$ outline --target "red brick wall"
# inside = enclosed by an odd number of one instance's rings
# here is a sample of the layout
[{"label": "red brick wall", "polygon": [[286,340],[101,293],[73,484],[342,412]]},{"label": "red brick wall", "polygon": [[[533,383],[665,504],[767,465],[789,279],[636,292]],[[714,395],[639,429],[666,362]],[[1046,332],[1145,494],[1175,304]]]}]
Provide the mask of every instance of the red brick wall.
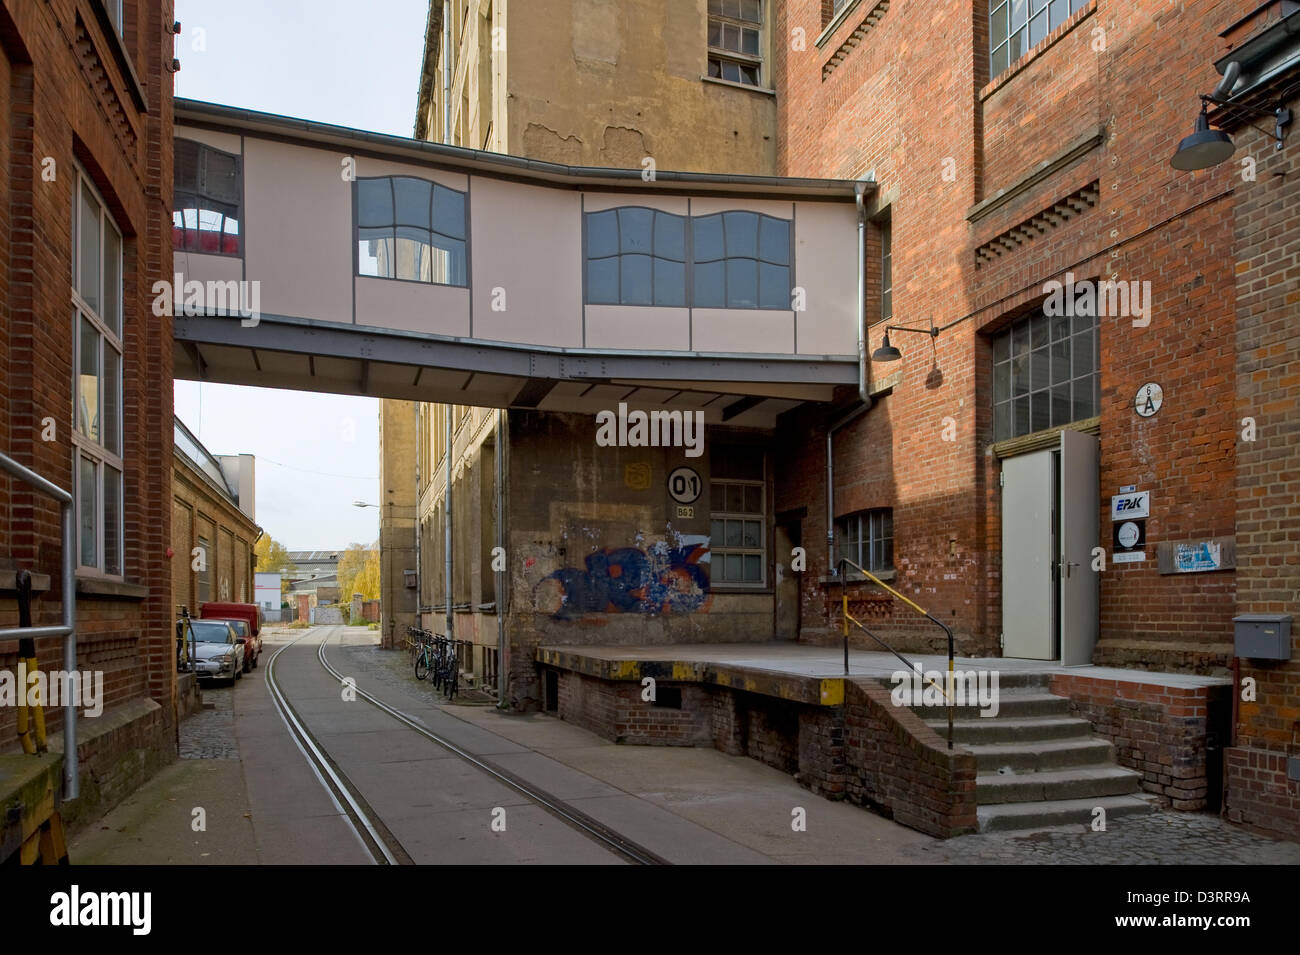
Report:
[{"label": "red brick wall", "polygon": [[[1231,398],[1234,315],[1230,168],[1188,176],[1167,166],[1175,145],[1188,131],[1222,45],[1216,35],[1241,13],[1231,0],[1171,5],[1164,0],[1102,1],[1083,10],[991,84],[987,75],[986,4],[938,0],[924,4],[898,2],[825,79],[822,66],[861,19],[851,15],[822,49],[778,49],[775,60],[782,174],[854,177],[873,171],[879,186],[870,211],[889,210],[893,229],[894,324],[944,329],[935,341],[901,331],[890,336],[905,354],[901,362],[869,367],[874,381],[901,371],[903,379],[866,414],[835,437],[835,514],[893,504],[897,587],[955,628],[962,653],[996,653],[1001,626],[1000,464],[992,453],[991,374],[988,337],[1043,299],[1045,282],[1065,276],[1151,282],[1150,326],[1133,328],[1130,316],[1101,319],[1101,546],[1110,551],[1110,522],[1103,503],[1125,483],[1153,492],[1146,563],[1108,567],[1102,577],[1098,663],[1205,672],[1228,663],[1234,595],[1233,572],[1161,576],[1155,558],[1156,542],[1233,534],[1235,503],[1223,490],[1233,479],[1236,430]],[[777,477],[777,509],[809,508],[802,534],[811,558],[802,585],[805,633],[811,640],[831,636],[826,619],[824,521],[824,414],[813,412],[788,422],[780,437],[796,450]],[[1098,203],[976,268],[976,249],[1094,182]],[[977,205],[1100,129],[1100,142],[996,208],[970,218]],[[895,606],[876,614],[885,634],[914,649],[935,648],[938,635]],[[815,38],[822,13],[818,0],[791,0],[777,9],[777,36],[799,25]],[[1133,394],[1148,380],[1163,385],[1166,405],[1154,419],[1137,418]],[[868,352],[879,345],[883,327],[870,300]],[[954,421],[957,440],[942,440],[945,417]],[[878,274],[877,256],[868,256],[868,274]]]},{"label": "red brick wall", "polygon": [[[1238,158],[1256,158],[1255,181],[1239,183],[1236,210],[1237,312],[1235,427],[1244,432],[1244,419],[1254,419],[1255,440],[1245,440],[1239,432],[1236,446],[1237,570],[1236,610],[1240,613],[1281,613],[1296,616],[1300,595],[1300,566],[1296,556],[1300,541],[1300,358],[1295,341],[1297,316],[1300,312],[1300,176],[1295,175],[1296,129],[1290,128],[1285,151],[1275,151],[1272,141],[1247,126],[1234,130]],[[1229,752],[1228,817],[1274,835],[1300,839],[1300,783],[1286,779],[1286,755],[1300,756],[1300,626],[1292,620],[1291,660],[1284,662],[1240,660],[1240,677],[1254,681],[1254,700],[1240,700],[1235,750]],[[1288,103],[1293,112],[1300,111],[1300,100]]]},{"label": "red brick wall", "polygon": [[[124,235],[124,342],[125,580],[148,590],[111,598],[85,595],[78,599],[78,666],[104,670],[107,706],[146,695],[160,702],[164,716],[151,726],[152,743],[165,751],[174,748],[175,675],[170,622],[172,609],[169,565],[171,430],[156,423],[171,420],[171,321],[152,316],[152,282],[170,274],[171,76],[160,65],[172,55],[170,0],[144,0],[127,4],[126,54],[143,86],[143,109],[113,51],[116,39],[101,29],[94,0],[58,0],[40,4],[3,0],[0,11],[0,170],[0,450],[64,488],[72,488],[72,330],[70,311],[70,202],[76,162],[81,164],[99,189]],[[0,557],[51,577],[51,591],[35,603],[36,624],[60,621],[60,517],[57,505],[8,477],[0,477]],[[37,652],[45,668],[62,664],[61,638],[38,641]],[[17,610],[11,593],[0,593],[0,626],[16,626]],[[17,642],[0,640],[0,668],[14,665]],[[11,734],[12,712],[0,712],[0,738]],[[42,440],[42,421],[54,418],[55,441]],[[54,160],[55,181],[42,178],[46,158]],[[51,731],[60,727],[61,713],[47,713]]]},{"label": "red brick wall", "polygon": [[1159,796],[1163,804],[1185,811],[1218,807],[1222,785],[1222,750],[1226,745],[1231,713],[1230,687],[1223,685],[1208,687],[1177,687],[1098,679],[1080,674],[1057,674],[1052,677],[1050,692],[1070,698],[1072,714],[1091,721],[1094,731],[1115,745],[1117,763],[1143,773],[1142,789]]}]

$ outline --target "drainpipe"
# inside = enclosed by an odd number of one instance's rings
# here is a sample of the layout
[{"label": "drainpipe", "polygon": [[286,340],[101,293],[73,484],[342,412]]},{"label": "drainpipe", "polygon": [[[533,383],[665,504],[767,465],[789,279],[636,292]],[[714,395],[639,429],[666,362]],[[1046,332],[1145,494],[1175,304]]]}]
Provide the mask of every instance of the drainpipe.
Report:
[{"label": "drainpipe", "polygon": [[[421,578],[422,574],[421,553],[422,524],[420,511],[421,497],[421,463],[423,451],[427,445],[427,437],[423,434],[424,402],[416,402],[417,418],[417,449],[415,457],[415,492],[416,498],[414,510],[415,554],[416,609],[415,614],[416,620],[415,629],[422,629],[422,618],[421,609],[422,593]],[[396,635],[394,635],[394,644],[396,647]]]},{"label": "drainpipe", "polygon": [[452,473],[452,444],[453,440],[452,409],[451,404],[444,404],[445,416],[445,490],[444,501],[445,599],[445,619],[446,635],[449,640],[454,638],[453,597],[453,580]]},{"label": "drainpipe", "polygon": [[837,421],[829,425],[826,436],[826,537],[828,566],[827,575],[832,575],[835,571],[834,534],[834,502],[833,437],[835,432],[855,420],[872,407],[873,401],[868,393],[867,374],[867,353],[865,309],[865,229],[866,225],[865,192],[873,179],[869,178],[860,179],[855,185],[855,198],[858,219],[857,226],[858,251],[857,258],[858,283],[857,292],[857,337],[859,372],[858,396],[859,405]]},{"label": "drainpipe", "polygon": [[[496,417],[495,490],[497,519],[496,546],[502,549],[498,553],[505,554],[504,470],[505,438],[505,411],[497,408]],[[497,634],[498,661],[497,676],[498,706],[504,705],[506,699],[507,681],[505,624],[505,587],[506,575],[504,571],[496,571]]]},{"label": "drainpipe", "polygon": [[451,113],[450,100],[451,78],[451,43],[450,0],[443,0],[443,26],[444,30],[443,45],[443,104],[444,108],[443,127],[443,144],[451,144]]}]

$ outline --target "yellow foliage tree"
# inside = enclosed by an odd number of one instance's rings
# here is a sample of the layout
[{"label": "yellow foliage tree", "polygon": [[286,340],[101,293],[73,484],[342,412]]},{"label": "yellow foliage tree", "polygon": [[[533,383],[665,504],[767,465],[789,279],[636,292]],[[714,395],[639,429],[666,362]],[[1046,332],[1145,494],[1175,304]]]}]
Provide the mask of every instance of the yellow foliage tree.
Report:
[{"label": "yellow foliage tree", "polygon": [[342,602],[349,602],[354,593],[361,593],[364,599],[378,599],[380,589],[380,567],[378,541],[369,546],[353,542],[340,558],[337,571],[340,596]]}]

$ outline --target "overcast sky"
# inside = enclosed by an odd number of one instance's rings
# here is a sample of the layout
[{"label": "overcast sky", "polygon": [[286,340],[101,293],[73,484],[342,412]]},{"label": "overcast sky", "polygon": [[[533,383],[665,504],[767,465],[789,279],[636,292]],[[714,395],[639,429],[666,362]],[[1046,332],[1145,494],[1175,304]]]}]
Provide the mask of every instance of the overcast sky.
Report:
[{"label": "overcast sky", "polygon": [[[176,0],[175,16],[183,24],[175,53],[183,66],[176,76],[176,95],[396,135],[412,135],[428,0]],[[352,507],[354,499],[378,504],[378,400],[176,380],[175,411],[212,453],[250,453],[256,456],[256,514],[261,528],[292,550],[344,548],[350,542],[371,542],[378,537],[378,509]]]}]

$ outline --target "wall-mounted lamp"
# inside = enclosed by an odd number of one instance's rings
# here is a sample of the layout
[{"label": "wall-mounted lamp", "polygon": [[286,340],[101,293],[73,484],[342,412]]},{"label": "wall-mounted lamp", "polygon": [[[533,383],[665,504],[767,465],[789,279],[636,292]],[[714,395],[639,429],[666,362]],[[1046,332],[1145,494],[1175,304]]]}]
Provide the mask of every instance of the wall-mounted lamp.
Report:
[{"label": "wall-mounted lamp", "polygon": [[889,331],[901,331],[928,334],[932,339],[938,336],[940,330],[932,326],[927,329],[888,325],[885,330],[881,345],[871,355],[872,361],[879,362],[890,362],[899,360],[903,357],[901,351],[890,343]]},{"label": "wall-mounted lamp", "polygon": [[1277,151],[1283,148],[1286,127],[1292,122],[1292,113],[1279,101],[1275,108],[1270,109],[1232,102],[1224,98],[1236,83],[1241,71],[1240,64],[1233,60],[1225,69],[1223,78],[1211,94],[1201,96],[1201,111],[1197,118],[1193,133],[1181,141],[1170,161],[1171,167],[1183,171],[1190,171],[1206,169],[1222,163],[1232,156],[1236,148],[1230,136],[1222,130],[1210,129],[1208,107],[1210,103],[1232,110],[1240,110],[1257,115],[1274,117],[1275,123],[1273,133],[1251,126],[1266,135],[1272,135]]}]

